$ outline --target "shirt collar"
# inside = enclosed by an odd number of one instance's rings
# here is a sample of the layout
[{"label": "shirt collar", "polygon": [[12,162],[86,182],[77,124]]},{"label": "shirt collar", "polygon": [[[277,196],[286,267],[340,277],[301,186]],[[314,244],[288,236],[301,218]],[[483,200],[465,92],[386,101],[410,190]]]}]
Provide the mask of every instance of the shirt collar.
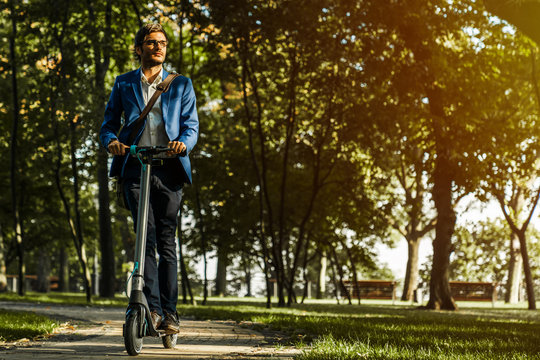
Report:
[{"label": "shirt collar", "polygon": [[163,75],[163,71],[164,71],[163,67],[162,67],[160,72],[152,84],[149,83],[141,68],[141,72],[140,70],[141,76],[141,82],[146,85],[149,85],[158,84],[162,81]]}]

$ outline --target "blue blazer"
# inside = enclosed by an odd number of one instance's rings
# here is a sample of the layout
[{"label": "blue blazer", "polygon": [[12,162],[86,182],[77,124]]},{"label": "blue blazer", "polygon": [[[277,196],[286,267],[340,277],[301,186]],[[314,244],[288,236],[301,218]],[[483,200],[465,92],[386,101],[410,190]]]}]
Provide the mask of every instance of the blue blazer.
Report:
[{"label": "blue blazer", "polygon": [[[168,91],[161,95],[161,109],[167,135],[171,141],[183,142],[186,146],[188,156],[178,156],[178,165],[185,174],[185,179],[178,180],[192,183],[189,155],[197,142],[199,126],[195,94],[191,80],[183,76],[178,76],[173,80]],[[135,70],[119,76],[115,80],[113,88],[105,110],[104,121],[101,127],[99,136],[102,145],[106,148],[111,140],[116,139],[127,145],[134,145],[127,143],[135,121],[143,110],[145,106],[142,93],[141,76],[141,69]],[[123,176],[126,163],[129,155],[123,156],[114,156],[110,170],[110,177]],[[144,129],[144,125],[134,139],[134,144],[138,143]],[[164,69],[163,80],[169,74]],[[146,125],[146,118],[143,123]],[[122,113],[124,118],[122,122]]]}]

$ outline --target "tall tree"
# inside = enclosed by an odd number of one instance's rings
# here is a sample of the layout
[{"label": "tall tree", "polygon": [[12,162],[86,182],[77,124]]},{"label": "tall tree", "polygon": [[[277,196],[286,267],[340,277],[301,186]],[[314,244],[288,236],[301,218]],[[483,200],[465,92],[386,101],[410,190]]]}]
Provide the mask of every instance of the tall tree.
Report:
[{"label": "tall tree", "polygon": [[[387,51],[401,61],[388,61],[398,67],[388,70],[391,85],[388,90],[396,92],[398,104],[415,104],[418,114],[413,119],[421,124],[421,131],[416,134],[425,146],[424,156],[429,160],[428,168],[429,180],[433,184],[432,196],[437,212],[437,222],[430,285],[430,299],[426,307],[434,309],[457,309],[448,288],[450,256],[453,249],[452,238],[457,216],[455,208],[457,202],[462,195],[475,190],[487,173],[482,163],[487,148],[499,157],[507,150],[494,146],[514,130],[514,124],[502,121],[493,126],[492,119],[486,118],[486,113],[499,110],[504,94],[497,81],[501,69],[510,68],[510,62],[502,56],[496,40],[514,36],[504,31],[504,25],[485,16],[480,4],[473,1],[450,2],[442,0],[425,2],[412,0],[407,2],[378,4],[373,10],[378,16],[376,26],[392,46]],[[491,126],[490,137],[486,136],[487,126]],[[391,103],[384,108],[397,108]],[[381,125],[386,125],[382,117]],[[403,121],[412,121],[404,117]]]},{"label": "tall tree", "polygon": [[17,82],[17,57],[16,52],[17,22],[16,7],[15,0],[10,0],[10,8],[12,31],[10,38],[10,55],[12,82],[12,115],[13,113],[10,149],[11,158],[10,165],[10,174],[13,226],[14,239],[16,246],[19,264],[18,265],[18,272],[19,278],[17,291],[20,296],[25,295],[25,276],[24,251],[22,228],[19,209],[17,183],[18,179],[18,168],[17,164],[19,116],[20,115]]},{"label": "tall tree", "polygon": [[[88,36],[91,40],[94,66],[94,83],[93,100],[96,114],[103,114],[107,97],[105,87],[105,77],[109,69],[111,60],[113,36],[112,31],[112,0],[107,0],[103,14],[104,19],[98,18],[100,14],[93,3],[87,0],[88,12]],[[108,171],[107,167],[108,154],[102,147],[96,147],[97,159],[98,198],[99,210],[101,265],[102,275],[99,294],[104,297],[114,297],[116,279],[115,272],[115,263],[113,239],[112,235]],[[101,116],[96,123],[96,134],[101,124]]]},{"label": "tall tree", "polygon": [[[525,276],[525,280],[528,303],[528,307],[531,311],[536,309],[536,305],[534,287],[534,282],[530,265],[528,248],[526,236],[526,232],[539,201],[540,195],[540,189],[532,191],[528,213],[525,213],[524,220],[522,220],[521,225],[518,225],[519,217],[520,213],[515,213],[511,212],[511,208],[507,206],[504,195],[501,191],[496,191],[495,194],[499,203],[504,216],[508,223],[512,231],[512,233],[516,235],[519,240],[520,250],[523,261],[523,268]],[[514,193],[513,196],[520,196]],[[520,192],[521,188],[516,191]]]},{"label": "tall tree", "polygon": [[[403,195],[396,200],[396,206],[390,220],[394,229],[407,241],[408,255],[401,299],[406,302],[414,299],[414,291],[418,288],[419,278],[419,250],[421,240],[435,228],[436,222],[429,203],[429,190],[427,182],[426,167],[424,154],[420,144],[416,144],[409,139],[409,135],[402,135],[394,142],[401,145],[395,156],[397,160],[392,171],[402,189]],[[412,136],[414,139],[414,132],[419,130],[412,124],[413,130]]]}]

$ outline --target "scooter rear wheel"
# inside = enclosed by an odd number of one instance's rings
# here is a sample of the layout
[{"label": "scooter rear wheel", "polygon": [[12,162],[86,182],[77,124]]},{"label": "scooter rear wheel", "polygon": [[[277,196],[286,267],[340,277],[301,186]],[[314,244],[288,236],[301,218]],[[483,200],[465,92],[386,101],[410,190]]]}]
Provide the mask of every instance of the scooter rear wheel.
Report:
[{"label": "scooter rear wheel", "polygon": [[162,340],[164,348],[170,349],[174,349],[176,345],[178,336],[178,334],[170,334],[162,337]]},{"label": "scooter rear wheel", "polygon": [[139,333],[141,317],[139,311],[133,311],[128,317],[126,321],[125,329],[124,338],[125,347],[129,355],[134,356],[138,355],[141,352],[143,344],[143,339]]}]

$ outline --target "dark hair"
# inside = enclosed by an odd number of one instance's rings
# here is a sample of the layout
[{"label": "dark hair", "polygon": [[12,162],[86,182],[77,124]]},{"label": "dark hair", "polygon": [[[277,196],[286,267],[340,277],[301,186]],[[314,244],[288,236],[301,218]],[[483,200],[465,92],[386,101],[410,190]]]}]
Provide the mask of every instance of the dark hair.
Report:
[{"label": "dark hair", "polygon": [[141,62],[141,57],[137,54],[135,49],[138,47],[142,47],[145,37],[149,34],[155,32],[159,32],[163,33],[167,41],[169,41],[167,34],[161,24],[155,23],[145,25],[140,28],[135,36],[134,47],[133,51],[136,58]]}]

